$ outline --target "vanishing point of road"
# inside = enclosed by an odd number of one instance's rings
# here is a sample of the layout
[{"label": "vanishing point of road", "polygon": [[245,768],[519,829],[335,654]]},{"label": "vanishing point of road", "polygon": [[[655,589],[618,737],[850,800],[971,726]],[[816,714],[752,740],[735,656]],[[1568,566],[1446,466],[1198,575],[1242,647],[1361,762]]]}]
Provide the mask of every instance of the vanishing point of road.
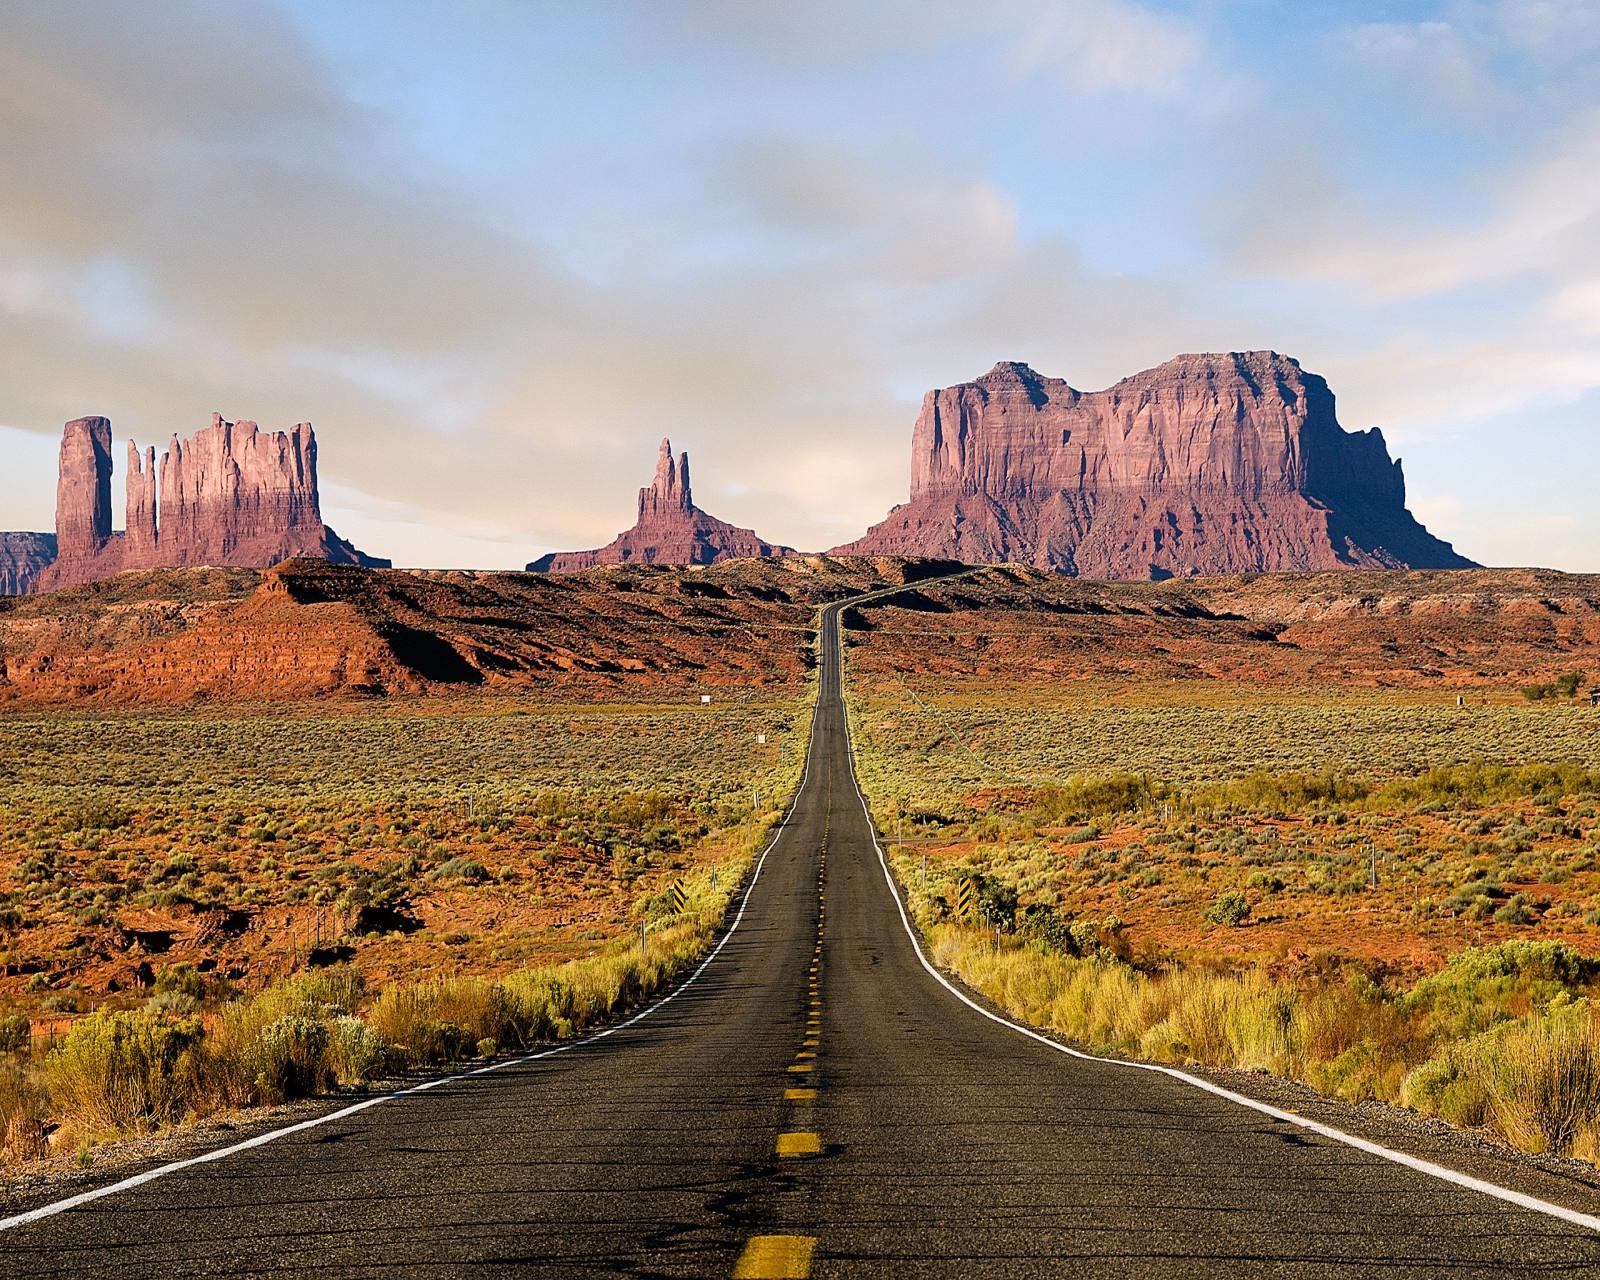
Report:
[{"label": "vanishing point of road", "polygon": [[1600,1275],[1600,1233],[1569,1189],[1565,1218],[1545,1200],[1512,1201],[1281,1114],[1248,1106],[1175,1074],[1073,1056],[988,1014],[937,979],[912,941],[855,781],[840,688],[839,613],[848,603],[823,610],[819,694],[805,779],[717,951],[685,987],[607,1035],[353,1108],[336,1106],[307,1123],[0,1223],[0,1266],[7,1277],[373,1276],[996,1277]]}]

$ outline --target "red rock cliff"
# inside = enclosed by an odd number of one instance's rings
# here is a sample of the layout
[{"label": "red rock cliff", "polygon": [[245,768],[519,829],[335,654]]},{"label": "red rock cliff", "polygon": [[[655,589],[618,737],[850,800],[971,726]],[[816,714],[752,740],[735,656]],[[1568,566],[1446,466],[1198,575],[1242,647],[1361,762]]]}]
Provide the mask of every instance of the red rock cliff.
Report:
[{"label": "red rock cliff", "polygon": [[94,557],[112,536],[111,489],[111,424],[108,418],[93,416],[70,421],[64,427],[58,466],[57,537],[59,553],[75,559]]},{"label": "red rock cliff", "polygon": [[1403,476],[1378,430],[1348,433],[1336,421],[1333,395],[1323,379],[1273,351],[1183,356],[1092,394],[1006,361],[975,381],[928,393],[914,429],[911,500],[840,552],[940,556],[975,562],[1013,561],[1088,577],[1114,579],[1362,567],[1467,567],[1470,563],[1418,524],[1406,510]]},{"label": "red rock cliff", "polygon": [[339,563],[383,565],[336,536],[322,521],[316,480],[316,443],[311,425],[303,422],[288,432],[261,432],[253,421],[228,422],[214,414],[212,424],[184,442],[174,435],[157,471],[154,447],[142,455],[134,444],[128,444],[127,532],[113,533],[110,526],[111,428],[107,418],[81,419],[66,425],[62,444],[57,516],[59,553],[56,563],[35,576],[34,590],[47,591],[91,581],[125,570],[196,565],[266,567],[292,557],[313,557]]},{"label": "red rock cliff", "polygon": [[669,439],[661,442],[654,483],[639,490],[637,523],[604,547],[587,551],[548,554],[526,567],[533,572],[571,572],[603,564],[640,563],[703,565],[731,558],[791,555],[791,548],[767,543],[750,530],[739,528],[708,515],[693,504],[687,452],[675,462]]},{"label": "red rock cliff", "polygon": [[0,596],[28,594],[37,576],[56,560],[57,542],[55,535],[31,532],[0,532]]}]

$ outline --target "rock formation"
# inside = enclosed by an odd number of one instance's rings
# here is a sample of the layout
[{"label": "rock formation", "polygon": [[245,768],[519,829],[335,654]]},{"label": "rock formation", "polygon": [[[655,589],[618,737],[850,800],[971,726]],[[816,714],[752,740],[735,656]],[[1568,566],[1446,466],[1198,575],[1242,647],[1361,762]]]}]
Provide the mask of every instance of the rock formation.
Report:
[{"label": "rock formation", "polygon": [[661,442],[655,480],[639,491],[637,523],[603,548],[587,551],[547,554],[526,567],[532,572],[571,572],[603,564],[638,563],[705,565],[731,558],[793,555],[792,549],[763,541],[751,530],[738,528],[707,514],[693,504],[687,452],[675,464],[669,439]]},{"label": "rock formation", "polygon": [[154,447],[142,454],[130,441],[128,452],[126,533],[111,530],[111,423],[100,416],[66,423],[59,459],[56,562],[33,577],[33,590],[47,591],[97,580],[125,570],[198,565],[265,567],[293,557],[310,557],[338,563],[387,566],[388,562],[369,558],[333,533],[321,520],[316,473],[316,445],[312,426],[302,422],[290,432],[261,432],[253,421],[227,422],[214,413],[211,425],[184,442],[174,435],[157,471]]},{"label": "rock formation", "polygon": [[0,533],[0,596],[27,594],[36,576],[56,560],[57,542],[56,535],[30,532]]},{"label": "rock formation", "polygon": [[1403,476],[1377,429],[1348,433],[1336,421],[1333,395],[1323,379],[1273,351],[1182,356],[1100,392],[1084,393],[1019,363],[1002,362],[976,381],[927,393],[914,429],[911,498],[840,553],[944,556],[971,562],[1016,562],[1094,579],[1143,579],[1265,571],[1384,567],[1457,568],[1472,564],[1417,523],[1406,509]]},{"label": "rock formation", "polygon": [[112,536],[111,487],[112,466],[111,451],[112,436],[110,419],[94,416],[66,422],[59,454],[57,504],[57,552],[72,561],[94,557]]}]

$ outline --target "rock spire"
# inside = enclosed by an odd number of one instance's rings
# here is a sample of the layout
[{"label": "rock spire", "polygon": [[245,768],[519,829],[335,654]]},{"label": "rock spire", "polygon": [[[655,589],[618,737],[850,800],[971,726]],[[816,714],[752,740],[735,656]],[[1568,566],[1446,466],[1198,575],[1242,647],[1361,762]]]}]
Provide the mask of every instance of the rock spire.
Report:
[{"label": "rock spire", "polygon": [[674,460],[670,439],[661,440],[654,481],[639,490],[637,523],[604,547],[586,551],[547,554],[526,567],[533,572],[571,572],[603,564],[642,563],[701,565],[737,557],[761,557],[791,554],[792,549],[763,541],[753,531],[736,527],[701,510],[693,504],[687,451]]},{"label": "rock spire", "polygon": [[112,476],[111,423],[101,416],[66,423],[60,454],[55,562],[33,576],[34,590],[52,590],[96,580],[124,570],[197,565],[265,567],[299,555],[350,564],[383,565],[336,536],[322,521],[317,487],[315,435],[309,422],[298,424],[290,432],[263,432],[251,421],[228,422],[215,413],[211,424],[185,441],[174,435],[157,468],[155,448],[127,447],[127,530],[119,534],[111,529],[110,490]]}]

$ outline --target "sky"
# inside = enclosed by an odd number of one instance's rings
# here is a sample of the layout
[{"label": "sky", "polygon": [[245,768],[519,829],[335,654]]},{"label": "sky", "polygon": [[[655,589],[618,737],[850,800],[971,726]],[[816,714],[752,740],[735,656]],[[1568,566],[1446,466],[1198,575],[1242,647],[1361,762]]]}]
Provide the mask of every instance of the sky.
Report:
[{"label": "sky", "polygon": [[364,549],[416,567],[518,567],[547,550],[598,546],[630,523],[663,435],[691,452],[697,504],[769,539],[810,550],[854,538],[907,495],[910,429],[924,390],[971,379],[1006,358],[1093,390],[1185,351],[1275,349],[1329,379],[1345,428],[1380,426],[1405,465],[1411,507],[1435,532],[1481,562],[1600,569],[1600,0],[1437,0],[1427,3],[1080,0],[814,0],[810,3],[464,0],[430,3],[0,0],[0,529],[52,529],[56,449],[65,419],[105,413],[122,439],[158,444],[224,417],[317,425],[325,519]]}]

